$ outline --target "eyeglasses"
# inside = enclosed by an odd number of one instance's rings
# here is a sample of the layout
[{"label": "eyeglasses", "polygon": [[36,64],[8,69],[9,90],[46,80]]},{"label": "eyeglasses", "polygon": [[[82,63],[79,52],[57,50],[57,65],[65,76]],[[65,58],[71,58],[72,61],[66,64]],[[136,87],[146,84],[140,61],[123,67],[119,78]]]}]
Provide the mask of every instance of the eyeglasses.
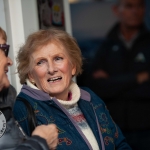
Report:
[{"label": "eyeglasses", "polygon": [[4,51],[6,58],[8,56],[9,50],[10,45],[4,44],[0,44],[0,48],[3,52]]}]

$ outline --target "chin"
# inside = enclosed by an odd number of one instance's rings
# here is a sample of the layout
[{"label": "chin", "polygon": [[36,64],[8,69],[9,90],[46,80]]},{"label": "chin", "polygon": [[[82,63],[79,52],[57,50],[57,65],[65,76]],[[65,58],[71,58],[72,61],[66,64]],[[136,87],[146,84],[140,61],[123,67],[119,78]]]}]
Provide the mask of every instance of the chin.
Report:
[{"label": "chin", "polygon": [[63,96],[62,92],[63,93],[64,92],[57,91],[53,92],[55,91],[51,92],[50,91],[50,95],[53,97],[54,97],[58,98],[59,96],[59,100],[60,98],[61,100],[60,95]]},{"label": "chin", "polygon": [[4,88],[6,89],[7,88],[11,85],[9,84],[7,84]]},{"label": "chin", "polygon": [[4,88],[8,88],[10,86],[10,82],[7,80],[4,85]]},{"label": "chin", "polygon": [[10,85],[11,84],[6,84],[8,85],[4,85],[0,87],[0,91],[7,89]]}]

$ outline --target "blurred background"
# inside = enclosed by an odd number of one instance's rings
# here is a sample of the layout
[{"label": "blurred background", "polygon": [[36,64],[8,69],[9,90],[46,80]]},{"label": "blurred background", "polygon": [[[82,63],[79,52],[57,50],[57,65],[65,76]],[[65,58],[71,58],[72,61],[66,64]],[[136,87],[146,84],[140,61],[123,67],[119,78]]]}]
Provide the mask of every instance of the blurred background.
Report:
[{"label": "blurred background", "polygon": [[[84,58],[85,58],[84,63],[84,68],[83,66],[84,71],[82,75],[77,78],[77,80],[78,84],[82,86],[86,75],[89,73],[95,54],[100,47],[107,34],[116,21],[117,19],[112,10],[112,7],[116,0],[69,0],[70,6],[71,19],[72,29],[72,33],[75,38],[76,38],[78,43],[80,47]],[[145,18],[144,20],[146,25],[149,30],[150,28],[150,0],[146,0],[146,9]]]}]

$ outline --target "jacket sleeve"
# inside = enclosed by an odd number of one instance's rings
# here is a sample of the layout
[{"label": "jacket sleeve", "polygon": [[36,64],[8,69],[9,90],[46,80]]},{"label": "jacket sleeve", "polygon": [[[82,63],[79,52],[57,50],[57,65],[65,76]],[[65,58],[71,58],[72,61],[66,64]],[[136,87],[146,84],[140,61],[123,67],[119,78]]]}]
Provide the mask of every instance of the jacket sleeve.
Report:
[{"label": "jacket sleeve", "polygon": [[14,105],[13,112],[15,118],[18,122],[22,128],[25,133],[29,136],[31,135],[29,126],[28,122],[27,117],[28,116],[26,107],[23,102],[19,101],[16,101]]},{"label": "jacket sleeve", "polygon": [[28,139],[23,143],[18,146],[15,150],[49,150],[49,148],[46,142],[46,140],[38,136],[33,136]]},{"label": "jacket sleeve", "polygon": [[109,73],[107,70],[107,64],[106,59],[108,56],[108,49],[109,49],[107,45],[109,45],[107,41],[103,43],[100,49],[95,56],[94,60],[93,61],[91,72],[87,79],[86,80],[85,85],[89,87],[103,98],[111,98],[117,96],[119,95],[117,94],[123,94],[120,92],[132,89],[137,85],[136,78],[136,74],[132,72],[125,73],[113,75],[110,75],[109,78],[106,79],[102,78],[95,79],[93,76],[93,73],[98,70],[103,70],[107,72],[109,75]]},{"label": "jacket sleeve", "polygon": [[95,79],[91,76],[89,81],[88,79],[87,86],[89,87],[103,98],[107,99],[108,98],[112,98],[118,96],[120,93],[120,95],[131,89],[132,89],[137,85],[136,81],[135,74],[131,73],[127,73],[129,74],[120,75],[113,77],[111,77],[107,79]]}]

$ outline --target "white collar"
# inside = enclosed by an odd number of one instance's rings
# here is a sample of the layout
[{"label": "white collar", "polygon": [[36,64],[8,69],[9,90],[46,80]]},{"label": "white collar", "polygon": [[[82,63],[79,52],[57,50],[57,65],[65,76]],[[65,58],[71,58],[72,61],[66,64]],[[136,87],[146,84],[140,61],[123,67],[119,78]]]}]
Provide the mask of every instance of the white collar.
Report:
[{"label": "white collar", "polygon": [[[78,101],[80,97],[81,93],[80,94],[80,90],[77,84],[73,81],[72,81],[69,88],[69,93],[70,91],[72,95],[72,99],[68,101],[64,100],[56,99],[66,108],[71,107],[75,105]],[[28,86],[34,89],[40,90],[38,88],[29,81],[29,79],[26,79],[26,82]]]}]

